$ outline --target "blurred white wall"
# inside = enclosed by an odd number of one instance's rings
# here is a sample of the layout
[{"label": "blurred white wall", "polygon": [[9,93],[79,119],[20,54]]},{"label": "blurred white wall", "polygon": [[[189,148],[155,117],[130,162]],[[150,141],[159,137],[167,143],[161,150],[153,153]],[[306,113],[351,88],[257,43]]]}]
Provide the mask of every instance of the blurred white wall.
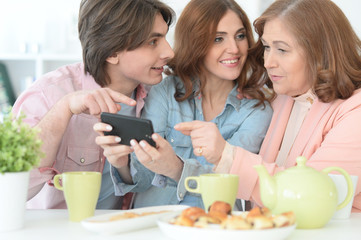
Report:
[{"label": "blurred white wall", "polygon": [[[80,48],[77,31],[77,20],[80,0],[0,0],[0,54],[7,54],[22,53],[26,47],[28,52],[38,45],[38,51],[43,53],[68,54],[81,53]],[[361,37],[361,0],[333,0],[345,13],[359,36]],[[246,12],[252,22],[274,0],[236,0]],[[179,17],[182,10],[189,0],[162,0],[173,8]],[[168,39],[172,44],[174,25],[173,25],[168,35]]]},{"label": "blurred white wall", "polygon": [[[9,74],[17,95],[28,86],[31,81],[46,72],[51,71],[60,66],[81,60],[81,47],[78,38],[77,26],[79,6],[81,0],[0,0],[0,61],[4,63],[8,67]],[[344,12],[350,21],[359,37],[361,38],[361,0],[333,0]],[[275,0],[236,0],[245,11],[252,22]],[[179,17],[183,9],[190,0],[162,0],[173,8]],[[171,27],[167,38],[173,47],[174,23]]]},{"label": "blurred white wall", "polygon": [[[357,34],[361,39],[361,0],[332,0],[340,7],[348,18]],[[274,0],[236,0],[237,3],[244,9],[248,16],[252,23]],[[164,2],[170,5],[176,12],[178,17],[182,10],[190,0],[164,0]],[[169,33],[168,40],[173,44],[173,38],[174,24]],[[322,9],[319,10],[322,11]]]},{"label": "blurred white wall", "polygon": [[38,53],[37,52],[52,54],[70,54],[80,50],[80,44],[78,39],[77,26],[78,13],[80,0],[0,0],[0,54]]}]

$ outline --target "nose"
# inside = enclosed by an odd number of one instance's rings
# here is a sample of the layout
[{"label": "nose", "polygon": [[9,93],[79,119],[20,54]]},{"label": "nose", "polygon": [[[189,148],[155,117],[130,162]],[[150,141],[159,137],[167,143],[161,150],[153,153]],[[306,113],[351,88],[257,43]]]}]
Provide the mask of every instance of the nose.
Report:
[{"label": "nose", "polygon": [[233,39],[229,41],[227,45],[227,50],[226,48],[227,53],[236,54],[239,52],[239,45],[238,47],[237,42]]},{"label": "nose", "polygon": [[165,60],[172,59],[174,56],[174,52],[167,40],[164,39],[163,49],[162,47],[161,50],[160,58]]},{"label": "nose", "polygon": [[276,67],[277,64],[275,58],[274,54],[270,51],[265,51],[264,54],[264,67],[267,69]]}]

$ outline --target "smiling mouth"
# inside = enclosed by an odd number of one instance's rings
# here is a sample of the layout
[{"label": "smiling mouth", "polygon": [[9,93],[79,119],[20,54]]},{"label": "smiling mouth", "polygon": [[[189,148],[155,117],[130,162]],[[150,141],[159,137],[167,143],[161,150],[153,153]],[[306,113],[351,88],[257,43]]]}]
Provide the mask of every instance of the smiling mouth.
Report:
[{"label": "smiling mouth", "polygon": [[233,64],[238,62],[240,60],[238,59],[234,59],[232,60],[226,60],[220,61],[221,63],[226,64]]}]

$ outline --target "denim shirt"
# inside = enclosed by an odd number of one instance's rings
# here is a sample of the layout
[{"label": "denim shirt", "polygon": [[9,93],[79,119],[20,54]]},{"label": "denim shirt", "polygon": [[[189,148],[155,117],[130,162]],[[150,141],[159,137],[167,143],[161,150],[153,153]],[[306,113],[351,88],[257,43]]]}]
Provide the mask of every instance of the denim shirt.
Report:
[{"label": "denim shirt", "polygon": [[[137,192],[134,201],[134,208],[150,206],[174,204],[183,204],[193,206],[203,207],[200,195],[187,192],[184,186],[185,178],[189,176],[197,176],[204,173],[211,173],[214,165],[207,162],[205,157],[194,156],[191,138],[174,129],[175,125],[181,122],[186,122],[196,120],[204,121],[202,106],[202,97],[198,95],[181,102],[177,102],[174,97],[176,89],[184,86],[179,78],[174,76],[168,76],[159,84],[152,87],[148,95],[142,114],[142,118],[150,119],[153,123],[154,131],[164,137],[172,146],[176,154],[184,163],[181,179],[177,182],[170,178],[154,173],[143,166],[137,159],[135,153],[131,154],[130,169],[134,185],[128,185],[123,182],[114,167],[111,172],[112,178],[115,185],[115,193],[122,196],[128,192]],[[237,97],[237,86],[235,86],[229,94],[222,112],[210,122],[215,123],[224,139],[232,145],[239,146],[254,153],[258,153],[263,140],[269,125],[273,111],[268,103],[264,106],[253,107],[258,103],[258,100],[245,98],[240,101]]]}]

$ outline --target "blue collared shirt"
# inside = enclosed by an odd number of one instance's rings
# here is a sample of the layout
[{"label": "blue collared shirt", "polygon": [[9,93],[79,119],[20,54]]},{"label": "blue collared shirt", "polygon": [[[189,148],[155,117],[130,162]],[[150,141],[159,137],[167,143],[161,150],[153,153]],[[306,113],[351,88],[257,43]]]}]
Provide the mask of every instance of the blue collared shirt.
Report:
[{"label": "blue collared shirt", "polygon": [[[101,187],[98,200],[96,207],[98,209],[120,209],[123,199],[118,196],[117,197],[114,193],[113,181],[112,181],[110,172],[111,170],[111,166],[108,161],[109,160],[105,159],[104,167],[103,170],[101,183]],[[133,106],[129,106],[125,104],[121,103],[118,104],[121,106],[121,110],[117,113],[120,114],[130,116],[136,116],[136,108]],[[131,98],[135,100],[136,91],[135,89],[132,94]]]},{"label": "blue collared shirt", "polygon": [[[136,155],[133,153],[131,157],[130,167],[133,178],[133,185],[124,184],[119,175],[114,167],[111,172],[113,181],[115,185],[115,191],[116,195],[123,195],[130,191],[137,192],[134,202],[134,207],[141,207],[172,204],[183,204],[194,206],[203,207],[200,195],[187,192],[184,186],[184,181],[187,176],[197,176],[204,173],[211,173],[214,166],[206,161],[204,157],[199,157],[194,155],[190,136],[183,135],[181,132],[175,130],[174,127],[177,123],[198,120],[204,121],[202,106],[202,98],[198,95],[181,102],[177,102],[174,97],[176,87],[183,86],[183,84],[178,77],[170,76],[163,80],[160,84],[152,87],[147,97],[145,106],[142,113],[142,118],[151,119],[155,131],[169,141],[178,157],[182,159],[184,165],[180,181],[176,182],[169,178],[162,175],[156,174],[143,166],[137,159]],[[224,139],[232,145],[239,146],[251,152],[258,153],[263,140],[269,125],[273,111],[268,103],[264,106],[253,107],[259,102],[254,99],[245,99],[239,100],[237,97],[237,86],[235,86],[229,94],[222,112],[210,122],[215,123]]]}]

